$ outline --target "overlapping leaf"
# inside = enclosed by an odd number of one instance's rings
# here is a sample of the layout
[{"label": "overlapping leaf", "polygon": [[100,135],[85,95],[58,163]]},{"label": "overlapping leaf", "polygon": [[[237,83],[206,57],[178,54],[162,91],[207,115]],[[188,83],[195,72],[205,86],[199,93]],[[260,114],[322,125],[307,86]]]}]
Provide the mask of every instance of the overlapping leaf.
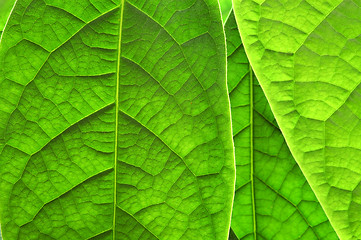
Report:
[{"label": "overlapping leaf", "polygon": [[232,8],[232,0],[219,0],[222,16],[223,23],[224,22],[226,21],[229,14]]},{"label": "overlapping leaf", "polygon": [[361,150],[360,113],[361,51],[361,2],[357,0],[289,0],[285,1],[263,0],[233,0],[237,20],[248,56],[268,99],[289,146],[335,229],[341,239],[361,239]]},{"label": "overlapping leaf", "polygon": [[[0,0],[0,39],[7,20],[11,11],[12,7],[13,6],[15,1],[13,0]],[[2,239],[1,229],[0,232],[0,240]]]},{"label": "overlapping leaf", "polygon": [[2,230],[5,239],[215,239],[226,239],[228,232],[234,189],[234,159],[226,81],[226,68],[225,43],[218,3],[216,0],[152,0],[102,1],[18,0],[4,33],[0,48],[0,197]]},{"label": "overlapping leaf", "polygon": [[9,15],[14,4],[15,0],[0,0],[0,37],[2,34],[2,32],[4,28]]},{"label": "overlapping leaf", "polygon": [[333,230],[315,196],[298,166],[294,160],[284,140],[261,88],[251,69],[241,41],[233,11],[232,11],[225,25],[228,54],[228,85],[231,103],[234,140],[235,146],[237,178],[236,183],[236,192],[233,210],[231,239],[322,239],[326,240],[337,239],[337,236]]}]

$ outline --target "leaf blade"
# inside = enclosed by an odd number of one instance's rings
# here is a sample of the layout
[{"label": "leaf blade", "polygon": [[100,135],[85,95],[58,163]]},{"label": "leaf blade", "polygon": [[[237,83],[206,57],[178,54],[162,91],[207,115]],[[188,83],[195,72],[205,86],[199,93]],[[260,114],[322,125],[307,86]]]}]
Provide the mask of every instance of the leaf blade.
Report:
[{"label": "leaf blade", "polygon": [[[12,15],[0,46],[0,60],[5,66],[0,72],[0,84],[10,91],[0,92],[2,115],[0,119],[1,181],[1,220],[5,238],[48,239],[122,239],[126,238],[143,239],[190,239],[200,237],[207,239],[222,239],[227,236],[234,188],[234,162],[230,123],[229,105],[225,77],[225,45],[221,19],[217,1],[183,1],[165,5],[164,1],[126,1],[123,6],[120,2],[104,1],[91,4],[87,1],[67,2],[61,1],[19,0]],[[11,156],[16,156],[17,161],[11,161]],[[124,10],[123,24],[120,20]],[[23,30],[21,35],[18,26]]]},{"label": "leaf blade", "polygon": [[14,6],[15,0],[4,0],[0,1],[0,39],[2,34],[2,33],[4,30],[6,23],[7,20],[10,14],[12,7]]},{"label": "leaf blade", "polygon": [[[233,238],[240,239],[281,239],[285,237],[292,239],[338,239],[316,198],[299,168],[288,149],[284,139],[257,79],[253,79],[252,71],[242,44],[235,18],[233,11],[225,24],[228,54],[228,81],[231,103],[237,170],[236,193],[233,211],[232,226]],[[309,209],[314,209],[311,215]],[[285,216],[291,216],[288,220]]]},{"label": "leaf blade", "polygon": [[[360,178],[357,170],[358,160],[356,138],[350,144],[345,136],[352,135],[350,128],[351,122],[347,120],[345,116],[354,121],[358,120],[358,115],[347,110],[348,106],[354,106],[351,100],[356,94],[359,83],[358,68],[355,61],[357,54],[351,53],[346,57],[349,49],[357,49],[359,45],[352,42],[357,38],[360,7],[359,3],[354,1],[311,1],[309,6],[302,4],[298,6],[294,6],[290,3],[280,7],[280,11],[288,7],[292,8],[288,16],[304,16],[308,23],[292,22],[292,17],[287,20],[282,19],[277,26],[272,29],[268,39],[273,38],[271,42],[262,47],[259,43],[268,37],[252,27],[245,29],[245,21],[254,20],[261,15],[258,10],[251,15],[252,8],[263,9],[268,8],[270,14],[277,9],[256,2],[244,1],[235,3],[238,9],[246,8],[245,14],[240,13],[238,22],[241,28],[241,32],[246,41],[246,48],[250,56],[251,61],[269,99],[290,147],[337,232],[341,239],[351,239],[360,237],[359,228],[359,208],[353,196],[357,191]],[[276,87],[273,77],[267,78],[261,74],[266,65],[260,62],[262,55],[264,51],[264,58],[268,58],[267,64],[274,64],[274,70],[279,76],[280,83]],[[281,38],[273,34],[288,23]],[[321,69],[326,68],[334,72],[334,77]],[[261,24],[266,28],[269,22],[265,21]],[[334,43],[328,42],[331,37],[335,37]],[[252,30],[254,38],[247,37]],[[278,59],[278,63],[274,63],[271,58]],[[296,29],[300,30],[296,34],[292,34]],[[343,131],[342,135],[337,135],[338,131]],[[352,23],[353,28],[346,29]],[[313,19],[306,12],[312,13]],[[286,42],[283,46],[277,43]],[[340,163],[337,159],[344,159]],[[312,66],[321,66],[318,69]],[[288,92],[294,92],[293,96]]]}]

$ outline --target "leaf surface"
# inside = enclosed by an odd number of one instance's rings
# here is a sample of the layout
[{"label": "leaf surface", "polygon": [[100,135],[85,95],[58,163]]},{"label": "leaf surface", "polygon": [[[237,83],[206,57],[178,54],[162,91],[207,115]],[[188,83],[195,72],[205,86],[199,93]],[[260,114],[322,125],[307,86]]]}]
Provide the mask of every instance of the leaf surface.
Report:
[{"label": "leaf surface", "polygon": [[[15,1],[16,0],[0,0],[0,40],[4,28],[6,24],[6,22],[8,18]],[[2,239],[1,229],[0,232],[0,240]]]},{"label": "leaf surface", "polygon": [[15,2],[15,0],[0,0],[0,38],[2,34],[2,33],[13,6]]},{"label": "leaf surface", "polygon": [[289,150],[262,90],[256,78],[248,61],[239,33],[233,11],[232,11],[225,24],[228,54],[228,85],[231,104],[236,161],[236,188],[232,222],[233,239],[303,239],[307,240],[316,239],[323,239],[327,240],[338,239],[315,196]]},{"label": "leaf surface", "polygon": [[153,0],[102,1],[18,0],[4,33],[0,48],[0,180],[1,221],[4,239],[120,239],[225,239],[228,234],[234,189],[234,157],[226,79],[225,41],[219,8],[217,0],[187,0],[183,1]]},{"label": "leaf surface", "polygon": [[263,88],[282,131],[292,152],[340,238],[345,239],[361,239],[361,154],[360,101],[361,63],[360,59],[361,37],[361,2],[357,0],[310,0],[306,1],[242,0],[234,0],[234,5],[238,24],[250,61]]},{"label": "leaf surface", "polygon": [[226,21],[229,14],[232,8],[232,1],[230,0],[219,0],[221,10],[222,14],[222,19],[224,23]]}]

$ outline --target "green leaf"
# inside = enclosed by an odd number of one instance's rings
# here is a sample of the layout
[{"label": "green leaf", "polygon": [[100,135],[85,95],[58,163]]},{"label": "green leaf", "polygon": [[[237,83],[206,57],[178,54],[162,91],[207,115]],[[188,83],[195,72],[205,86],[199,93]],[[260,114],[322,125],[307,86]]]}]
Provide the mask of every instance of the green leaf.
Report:
[{"label": "green leaf", "polygon": [[[1,36],[7,20],[8,18],[15,1],[16,0],[0,0],[0,39],[1,41]],[[2,239],[1,229],[0,232],[0,240]]]},{"label": "green leaf", "polygon": [[0,48],[0,150],[0,197],[2,230],[5,239],[182,239],[227,239],[234,189],[234,156],[226,78],[225,40],[218,2],[214,0],[189,0],[179,1],[157,0],[100,1],[18,0],[3,36]]},{"label": "green leaf", "polygon": [[224,23],[227,19],[228,15],[229,15],[231,10],[232,10],[232,1],[230,0],[219,0],[220,5],[222,14],[222,19]]},{"label": "green leaf", "polygon": [[279,129],[266,98],[253,73],[242,44],[233,11],[225,24],[228,54],[228,85],[231,103],[237,174],[235,199],[233,208],[232,227],[230,239],[323,239],[327,240],[338,239],[320,205],[297,164],[291,154]]},{"label": "green leaf", "polygon": [[349,239],[361,239],[361,151],[360,104],[361,60],[360,55],[361,41],[361,2],[357,0],[340,0],[278,1],[240,0],[234,2],[237,21],[250,61],[270,103],[273,111],[291,150],[340,238],[344,240]]},{"label": "green leaf", "polygon": [[1,37],[3,30],[5,26],[10,13],[15,2],[15,0],[0,0],[0,37]]}]

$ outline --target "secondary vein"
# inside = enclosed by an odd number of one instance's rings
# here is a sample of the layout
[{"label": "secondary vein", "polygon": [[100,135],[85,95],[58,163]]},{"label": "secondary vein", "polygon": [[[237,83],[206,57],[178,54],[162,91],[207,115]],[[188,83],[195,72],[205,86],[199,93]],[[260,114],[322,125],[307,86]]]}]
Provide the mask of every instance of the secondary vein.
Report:
[{"label": "secondary vein", "polygon": [[114,160],[114,191],[113,220],[113,240],[117,239],[116,238],[116,221],[117,199],[117,169],[118,147],[118,138],[119,116],[119,97],[120,75],[120,68],[121,50],[122,28],[123,21],[124,7],[124,0],[121,0],[120,13],[119,34],[118,51],[117,68],[116,75],[117,73],[116,84],[116,98],[115,129]]}]

